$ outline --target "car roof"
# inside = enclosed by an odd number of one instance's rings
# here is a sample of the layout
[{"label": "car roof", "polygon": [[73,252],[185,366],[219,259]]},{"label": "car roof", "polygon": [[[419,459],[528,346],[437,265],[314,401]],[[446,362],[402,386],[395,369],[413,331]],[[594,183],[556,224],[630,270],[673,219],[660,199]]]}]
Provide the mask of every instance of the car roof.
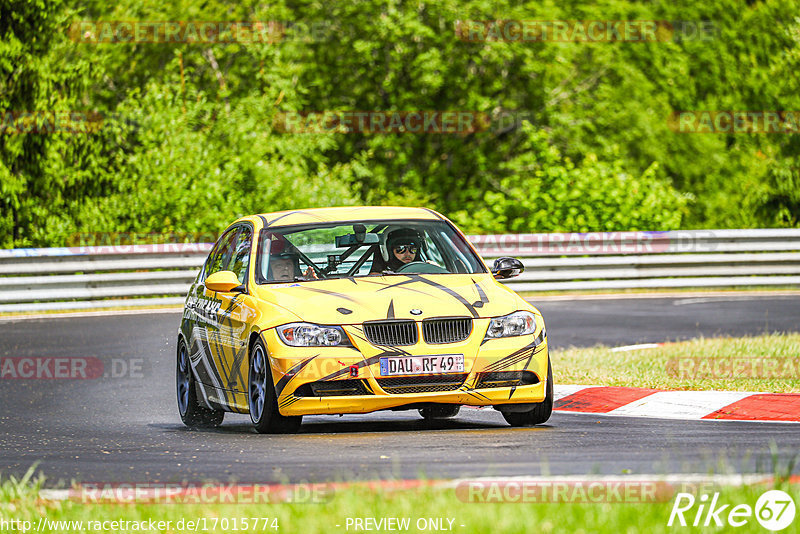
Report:
[{"label": "car roof", "polygon": [[353,206],[347,207],[313,208],[309,209],[291,210],[260,214],[241,218],[239,221],[261,218],[265,226],[275,227],[306,224],[396,219],[439,220],[444,218],[439,214],[427,208],[383,206]]}]

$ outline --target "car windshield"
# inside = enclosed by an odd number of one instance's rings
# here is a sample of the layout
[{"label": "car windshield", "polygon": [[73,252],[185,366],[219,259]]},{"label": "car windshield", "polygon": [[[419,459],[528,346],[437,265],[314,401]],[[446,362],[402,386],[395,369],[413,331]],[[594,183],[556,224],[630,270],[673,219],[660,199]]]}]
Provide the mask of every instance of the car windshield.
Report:
[{"label": "car windshield", "polygon": [[471,274],[488,272],[482,262],[457,231],[444,221],[386,220],[268,228],[261,231],[256,268],[257,283],[269,283],[399,274]]}]

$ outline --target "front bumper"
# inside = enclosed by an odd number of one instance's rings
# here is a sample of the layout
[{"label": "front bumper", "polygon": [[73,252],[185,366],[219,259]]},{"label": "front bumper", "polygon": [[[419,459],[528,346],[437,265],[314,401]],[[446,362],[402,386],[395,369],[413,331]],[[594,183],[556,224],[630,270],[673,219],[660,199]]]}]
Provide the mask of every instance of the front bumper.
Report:
[{"label": "front bumper", "polygon": [[[424,403],[436,403],[481,406],[542,402],[545,398],[548,360],[547,340],[542,327],[533,335],[484,341],[480,332],[485,332],[488,320],[476,319],[473,335],[463,342],[443,345],[427,345],[423,341],[412,347],[377,347],[365,342],[358,326],[344,326],[355,347],[288,347],[280,341],[273,329],[261,332],[269,353],[280,413],[287,416],[294,415],[365,413]],[[399,393],[387,391],[381,385],[386,378],[380,376],[380,357],[399,356],[410,353],[417,355],[464,354],[463,382],[447,391],[424,391],[425,388],[408,388],[416,391]],[[338,381],[360,381],[366,394],[313,396],[308,385],[322,383],[326,385]],[[486,373],[505,373],[527,371],[526,377],[533,377],[532,384],[512,387],[486,387]]]},{"label": "front bumper", "polygon": [[342,414],[366,413],[422,403],[431,403],[454,404],[474,406],[489,406],[505,404],[530,403],[543,402],[545,395],[545,383],[533,385],[517,387],[512,395],[512,388],[498,388],[475,390],[476,394],[459,391],[448,393],[380,394],[365,396],[320,397],[309,397],[297,398],[287,406],[280,406],[279,410],[284,415]]}]

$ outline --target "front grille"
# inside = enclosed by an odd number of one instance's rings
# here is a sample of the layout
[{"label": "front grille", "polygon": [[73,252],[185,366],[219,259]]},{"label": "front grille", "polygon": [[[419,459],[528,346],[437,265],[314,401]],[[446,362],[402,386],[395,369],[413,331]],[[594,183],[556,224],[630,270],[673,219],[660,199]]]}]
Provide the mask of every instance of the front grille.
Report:
[{"label": "front grille", "polygon": [[472,318],[450,318],[448,319],[429,319],[423,320],[422,325],[423,337],[426,343],[431,344],[442,344],[459,342],[468,338],[472,330]]},{"label": "front grille", "polygon": [[337,396],[368,395],[372,394],[364,385],[363,380],[354,379],[342,380],[320,381],[304,384],[299,387],[295,390],[294,395],[298,397],[314,397]]},{"label": "front grille", "polygon": [[418,334],[416,323],[411,320],[396,320],[394,321],[385,321],[364,323],[364,332],[368,340],[375,345],[384,346],[390,346],[413,345],[418,342]]},{"label": "front grille", "polygon": [[539,378],[535,373],[528,371],[500,371],[498,372],[491,372],[479,373],[476,385],[476,389],[481,388],[487,388],[510,387],[535,384],[539,383]]},{"label": "front grille", "polygon": [[415,376],[413,377],[395,377],[376,379],[381,388],[388,393],[394,394],[434,392],[452,391],[456,390],[462,385],[468,374],[447,374],[445,375]]}]

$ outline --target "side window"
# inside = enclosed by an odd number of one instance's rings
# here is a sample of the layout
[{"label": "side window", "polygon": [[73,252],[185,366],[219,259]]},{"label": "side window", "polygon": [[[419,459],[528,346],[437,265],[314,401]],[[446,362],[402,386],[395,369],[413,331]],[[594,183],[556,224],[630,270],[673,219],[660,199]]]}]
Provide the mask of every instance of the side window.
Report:
[{"label": "side window", "polygon": [[200,280],[204,281],[207,277],[209,273],[209,270],[219,249],[219,244],[215,244],[212,248],[202,267],[200,276]]},{"label": "side window", "polygon": [[218,243],[209,258],[209,262],[205,271],[205,277],[219,271],[226,270],[233,254],[234,240],[239,228],[235,228],[227,232]]},{"label": "side window", "polygon": [[245,284],[247,279],[247,274],[249,265],[252,239],[252,231],[249,227],[245,226],[239,234],[235,248],[232,260],[228,269],[236,274],[240,283]]}]

